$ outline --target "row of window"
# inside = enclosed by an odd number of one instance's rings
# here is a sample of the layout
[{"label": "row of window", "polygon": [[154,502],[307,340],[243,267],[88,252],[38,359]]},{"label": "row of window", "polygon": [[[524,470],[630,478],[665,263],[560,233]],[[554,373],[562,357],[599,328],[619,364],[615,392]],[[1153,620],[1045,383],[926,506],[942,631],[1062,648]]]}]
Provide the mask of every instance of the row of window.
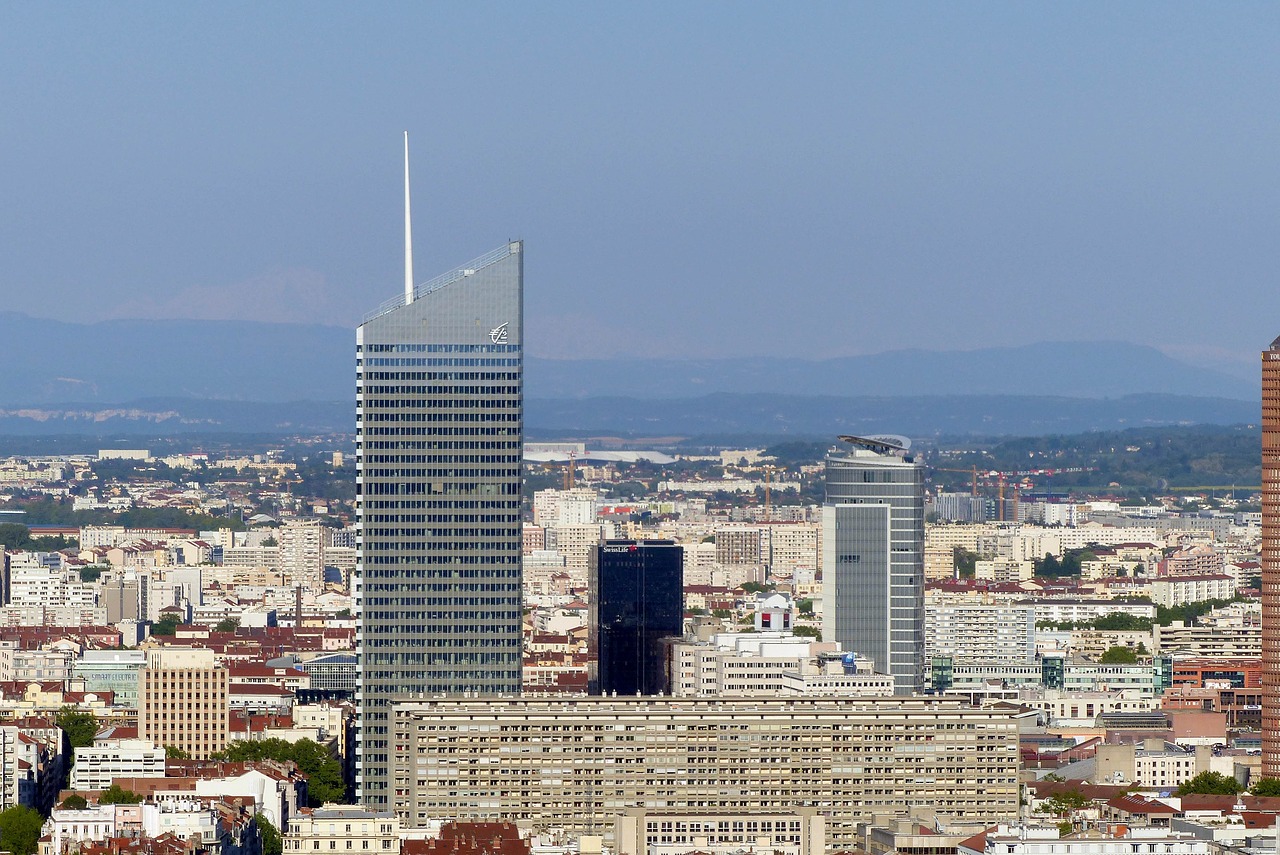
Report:
[{"label": "row of window", "polygon": [[[357,423],[365,422],[520,422],[520,413],[505,414],[501,413],[456,413],[452,414],[434,413],[403,413],[398,411],[386,413],[357,414]],[[509,405],[513,408],[519,408],[519,402],[496,402],[488,408]]]},{"label": "row of window", "polygon": [[[443,482],[427,483],[388,483],[376,482],[368,484],[357,483],[357,494],[376,495],[421,495],[426,494],[449,495],[503,495],[520,496],[520,485],[517,479],[512,483]],[[488,477],[504,477],[501,475],[492,475]]]},{"label": "row of window", "polygon": [[393,344],[375,344],[357,345],[357,353],[484,353],[519,353],[522,348],[517,344],[421,344],[395,343]]},{"label": "row of window", "polygon": [[478,455],[456,454],[434,454],[430,455],[414,454],[374,454],[360,456],[365,463],[399,463],[403,464],[418,463],[501,463],[520,464],[522,460],[521,454],[498,454]]},{"label": "row of window", "polygon": [[376,395],[464,395],[473,397],[499,395],[520,395],[522,390],[521,385],[413,385],[357,385],[356,393],[367,396]]},{"label": "row of window", "polygon": [[450,436],[495,436],[520,437],[520,432],[518,428],[503,427],[466,427],[468,428],[432,426],[433,427],[368,427],[363,429],[362,433],[365,437],[370,436],[427,436],[431,437]]},{"label": "row of window", "polygon": [[359,374],[365,381],[438,382],[488,381],[495,382],[519,382],[522,378],[522,373],[518,371],[512,372],[444,372],[430,371],[426,372],[402,371],[381,372],[377,371],[366,371]]},{"label": "row of window", "polygon": [[[518,526],[520,522],[519,514],[458,514],[364,514],[364,523],[398,523],[404,525],[415,523],[452,523],[456,524],[469,522],[504,523]],[[394,535],[394,530],[386,533]]]},{"label": "row of window", "polygon": [[371,357],[363,360],[357,359],[357,370],[365,365],[377,367],[497,367],[519,368],[522,364],[521,358],[448,358],[380,357]]}]

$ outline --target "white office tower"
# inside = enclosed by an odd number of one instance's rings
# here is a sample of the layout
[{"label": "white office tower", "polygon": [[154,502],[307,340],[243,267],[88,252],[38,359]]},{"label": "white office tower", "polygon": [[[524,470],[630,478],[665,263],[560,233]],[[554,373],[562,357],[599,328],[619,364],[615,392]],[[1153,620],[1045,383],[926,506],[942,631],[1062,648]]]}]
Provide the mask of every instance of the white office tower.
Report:
[{"label": "white office tower", "polygon": [[823,510],[824,588],[823,639],[836,642],[845,650],[870,658],[877,672],[891,674],[895,681],[895,694],[908,695],[920,690],[924,664],[924,608],[923,595],[924,499],[922,467],[907,454],[908,440],[894,437],[840,437],[851,447],[833,452],[826,458],[826,500]]}]

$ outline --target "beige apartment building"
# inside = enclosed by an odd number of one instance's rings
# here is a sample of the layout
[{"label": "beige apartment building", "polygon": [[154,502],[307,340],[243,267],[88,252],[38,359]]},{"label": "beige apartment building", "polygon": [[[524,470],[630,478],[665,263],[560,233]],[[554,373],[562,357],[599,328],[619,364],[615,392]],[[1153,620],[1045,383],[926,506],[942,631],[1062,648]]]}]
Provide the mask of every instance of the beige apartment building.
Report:
[{"label": "beige apartment building", "polygon": [[196,759],[203,759],[225,747],[228,740],[228,670],[216,661],[214,651],[202,648],[161,648],[148,651],[146,664],[139,672],[138,726],[140,739],[154,741],[157,745],[178,747]]},{"label": "beige apartment building", "polygon": [[422,827],[434,819],[464,817],[477,821],[512,822],[582,834],[611,827],[615,817],[638,807],[652,812],[763,815],[812,807],[828,818],[827,843],[837,851],[857,846],[856,823],[887,815],[908,816],[922,805],[937,816],[982,816],[992,821],[1015,818],[1019,808],[1017,729],[1010,714],[936,699],[736,698],[574,698],[479,699],[448,698],[397,704],[394,715],[392,797],[404,827]]},{"label": "beige apartment building", "polygon": [[283,851],[297,855],[312,852],[322,853],[341,852],[359,853],[363,855],[397,855],[400,851],[400,822],[393,813],[377,812],[354,806],[327,804],[313,810],[304,810],[290,818],[286,832],[283,836]]}]

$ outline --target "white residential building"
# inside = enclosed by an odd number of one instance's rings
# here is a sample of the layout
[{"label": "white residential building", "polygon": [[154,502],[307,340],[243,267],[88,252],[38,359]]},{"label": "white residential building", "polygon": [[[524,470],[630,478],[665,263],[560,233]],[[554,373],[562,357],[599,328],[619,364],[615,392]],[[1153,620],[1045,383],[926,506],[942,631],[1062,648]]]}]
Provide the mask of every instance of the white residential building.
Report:
[{"label": "white residential building", "polygon": [[74,752],[75,761],[72,770],[70,786],[76,790],[103,790],[110,786],[115,777],[165,777],[165,749],[148,740],[138,739],[112,739],[76,748]]},{"label": "white residential building", "polygon": [[1211,574],[1167,576],[1153,580],[1150,585],[1152,600],[1158,605],[1170,607],[1213,599],[1230,599],[1235,596],[1237,587],[1235,577],[1222,573]]},{"label": "white residential building", "polygon": [[930,661],[936,656],[951,656],[954,662],[1032,662],[1036,653],[1036,610],[1034,606],[1003,603],[953,603],[930,601],[925,605],[925,661]]}]

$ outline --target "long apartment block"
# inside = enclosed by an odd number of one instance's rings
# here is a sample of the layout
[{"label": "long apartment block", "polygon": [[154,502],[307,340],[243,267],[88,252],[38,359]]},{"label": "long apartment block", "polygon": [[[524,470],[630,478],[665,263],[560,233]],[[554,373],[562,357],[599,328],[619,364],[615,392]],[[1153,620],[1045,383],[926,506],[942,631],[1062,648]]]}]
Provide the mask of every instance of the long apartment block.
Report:
[{"label": "long apartment block", "polygon": [[459,818],[592,833],[611,827],[616,816],[635,808],[715,814],[755,814],[811,808],[829,817],[828,845],[838,850],[856,846],[856,822],[927,808],[942,816],[979,816],[991,821],[1015,818],[1019,807],[1017,729],[1010,714],[934,699],[733,698],[584,698],[443,699],[396,704],[394,715],[393,801],[406,827],[422,826],[434,818]]}]

